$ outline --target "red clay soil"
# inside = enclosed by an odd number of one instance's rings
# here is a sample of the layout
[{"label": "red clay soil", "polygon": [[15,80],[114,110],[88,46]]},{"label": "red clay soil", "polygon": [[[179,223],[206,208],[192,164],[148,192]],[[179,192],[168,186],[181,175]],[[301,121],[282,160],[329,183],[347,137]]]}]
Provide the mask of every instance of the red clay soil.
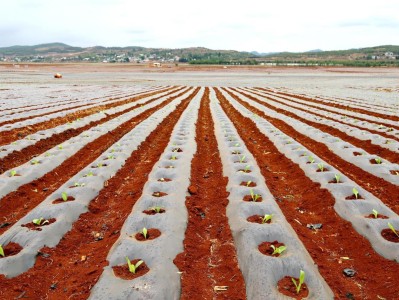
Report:
[{"label": "red clay soil", "polygon": [[[97,197],[89,204],[89,212],[82,214],[78,220],[55,248],[42,248],[34,266],[34,267],[19,276],[9,279],[0,276],[0,290],[4,299],[13,299],[17,297],[28,297],[32,299],[48,299],[52,300],[75,299],[87,299],[91,289],[98,279],[104,267],[108,265],[107,256],[110,249],[119,237],[120,231],[127,217],[131,212],[134,205],[141,195],[143,188],[154,165],[158,161],[169,141],[174,127],[191,100],[199,90],[198,88],[195,93],[183,100],[169,116],[158,126],[126,161],[125,165],[119,170],[115,176],[108,180],[108,185],[102,189]],[[93,236],[93,232],[99,233],[104,238],[96,240]],[[57,287],[53,289],[49,288],[55,285]]]},{"label": "red clay soil", "polygon": [[44,130],[58,126],[75,120],[78,118],[82,118],[102,110],[104,110],[121,105],[136,101],[140,99],[173,89],[173,87],[159,91],[146,93],[129,99],[116,102],[104,105],[101,105],[68,114],[63,117],[53,119],[30,125],[26,127],[13,129],[9,131],[1,132],[0,135],[0,146],[8,144],[18,139],[22,138],[40,130]]},{"label": "red clay soil", "polygon": [[[78,135],[92,127],[97,126],[137,108],[142,106],[140,103],[132,107],[111,115],[108,115],[100,120],[91,122],[85,126],[75,129],[72,128],[58,134],[55,134],[45,139],[41,140],[34,144],[24,148],[19,151],[14,151],[5,157],[0,160],[0,175],[6,171],[14,168],[26,162],[40,154],[45,152],[69,139]],[[148,101],[144,103],[144,105],[148,104],[162,97],[162,96],[153,99]]]},{"label": "red clay soil", "polygon": [[[336,128],[323,124],[307,120],[308,119],[303,118],[296,114],[280,108],[275,107],[269,104],[259,100],[248,94],[240,91],[239,93],[260,104],[266,107],[284,115],[293,118],[322,131],[330,134],[357,147],[362,148],[370,154],[374,154],[387,160],[394,163],[399,161],[399,153],[394,152],[390,150],[374,144],[372,144],[370,140],[361,140],[351,136],[347,134]],[[379,134],[378,131],[374,133]]]},{"label": "red clay soil", "polygon": [[[186,197],[186,206],[189,213],[184,243],[184,251],[175,258],[174,262],[182,273],[181,277],[182,283],[182,290],[181,299],[225,299],[234,300],[246,298],[244,279],[238,267],[235,249],[226,214],[226,206],[228,205],[227,178],[223,177],[222,165],[218,150],[216,138],[214,134],[214,126],[209,105],[209,89],[207,88],[202,99],[196,129],[197,152],[194,157],[191,164],[191,185],[197,187],[197,193]],[[221,291],[214,290],[216,286],[227,286],[227,290]]]},{"label": "red clay soil", "polygon": [[[355,299],[378,299],[377,295],[389,299],[398,299],[399,291],[399,264],[383,258],[374,251],[369,241],[355,231],[350,223],[340,218],[334,209],[335,199],[326,189],[322,189],[319,184],[311,181],[300,167],[282,154],[268,138],[262,134],[250,118],[245,117],[232,107],[220,92],[216,89],[222,107],[234,124],[239,134],[244,141],[249,150],[254,156],[269,189],[286,218],[295,231],[317,265],[321,274],[334,293],[337,299],[348,299],[346,295],[353,294]],[[343,268],[351,268],[357,270],[357,275],[351,278],[346,277],[342,274]],[[315,231],[307,229],[306,224],[323,224],[322,229]],[[350,257],[350,260],[341,260],[341,257]]]},{"label": "red clay soil", "polygon": [[331,151],[326,145],[298,132],[295,128],[291,126],[279,119],[268,116],[261,111],[249,105],[249,104],[233,94],[229,93],[232,97],[249,110],[263,118],[280,130],[300,143],[305,147],[314,153],[327,163],[333,166],[343,174],[344,174],[366,190],[371,193],[382,201],[396,213],[399,213],[399,186],[391,183],[377,176],[371,174],[363,170],[357,166],[343,159],[338,155]]},{"label": "red clay soil", "polygon": [[[301,289],[299,293],[296,292],[296,288],[292,280],[293,277],[287,276],[286,276],[278,282],[278,290],[283,294],[297,300],[304,299],[308,296],[309,292],[308,287],[307,289],[306,283],[302,284]],[[294,278],[297,283],[299,282],[299,278]],[[349,299],[351,298],[347,298],[345,299]],[[306,282],[306,277],[305,280]],[[341,298],[344,299],[346,298]]]},{"label": "red clay soil", "polygon": [[[12,256],[17,254],[23,249],[19,244],[12,242],[11,242],[6,245],[2,245],[3,250],[5,255],[4,257],[7,257]],[[4,258],[2,257],[4,256],[0,256],[0,259]]]},{"label": "red clay soil", "polygon": [[[399,121],[399,117],[395,116],[387,115],[364,109],[352,107],[351,106],[334,103],[327,103],[323,101],[317,100],[313,98],[307,97],[300,95],[283,92],[276,92],[275,94],[288,96],[311,102],[328,106],[341,109],[348,111],[352,111],[358,113],[374,116],[379,118],[386,119],[394,121]],[[263,91],[271,92],[271,91],[261,88],[257,88],[260,90],[265,90]],[[387,126],[390,127],[389,123]],[[289,100],[290,99],[284,98],[285,99]]]},{"label": "red clay soil", "polygon": [[[355,128],[362,130],[365,130],[373,134],[377,134],[384,137],[388,139],[399,141],[399,137],[396,137],[392,135],[387,134],[387,133],[374,130],[356,125],[357,124],[349,124],[342,122],[338,119],[320,114],[317,113],[312,111],[309,111],[304,108],[297,107],[283,102],[275,99],[270,98],[263,94],[252,91],[251,92],[268,100],[268,102],[273,101],[292,108],[320,117],[327,120],[331,120],[335,122]],[[322,108],[315,105],[306,104],[306,106],[311,107],[318,109],[322,109]],[[288,101],[304,105],[303,103],[297,102],[291,99]],[[359,118],[361,120],[365,120],[363,121],[371,122],[368,120]],[[344,135],[346,135],[352,139],[354,139],[355,138],[350,136],[346,134]],[[347,141],[349,142],[353,141],[348,139]],[[236,90],[236,91],[241,93],[241,89],[240,91]],[[331,126],[320,124],[326,126],[331,127]],[[319,124],[321,123],[314,122],[314,123]],[[335,113],[338,114],[340,113]],[[358,140],[361,141],[363,140]]]},{"label": "red clay soil", "polygon": [[[143,260],[143,264],[139,265],[135,272],[135,273],[130,272],[127,263],[124,265],[119,266],[115,266],[112,268],[115,275],[116,276],[122,279],[127,280],[131,280],[144,275],[150,270]],[[135,259],[130,261],[132,264],[136,264],[141,259]]]},{"label": "red clay soil", "polygon": [[156,111],[165,106],[179,96],[175,96],[169,98],[158,105],[146,111],[124,123],[115,129],[110,131],[88,144],[71,157],[66,160],[59,166],[40,178],[22,186],[15,191],[8,194],[0,200],[0,222],[4,221],[10,225],[6,226],[0,226],[0,234],[6,230],[12,223],[16,222],[33,208],[45,199],[49,195],[57,189],[83,168],[101,155],[107,149],[124,135],[131,131],[138,124],[147,118]]}]

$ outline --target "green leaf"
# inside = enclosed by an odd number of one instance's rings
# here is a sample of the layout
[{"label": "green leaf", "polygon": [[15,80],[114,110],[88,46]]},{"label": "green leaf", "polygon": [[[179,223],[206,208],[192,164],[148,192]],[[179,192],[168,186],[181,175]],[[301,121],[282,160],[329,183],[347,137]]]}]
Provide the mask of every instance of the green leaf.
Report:
[{"label": "green leaf", "polygon": [[68,197],[67,193],[66,192],[62,192],[61,196],[63,200],[63,201],[67,201]]},{"label": "green leaf", "polygon": [[355,196],[356,199],[358,199],[359,195],[359,193],[357,189],[355,188],[353,188],[352,191]]},{"label": "green leaf", "polygon": [[340,181],[341,175],[339,174],[335,174],[336,183],[339,183]]},{"label": "green leaf", "polygon": [[135,265],[135,269],[137,270],[137,269],[143,262],[143,260],[138,261]]},{"label": "green leaf", "polygon": [[270,220],[272,219],[273,215],[274,214],[265,214],[263,218],[262,219],[262,223],[266,223]]},{"label": "green leaf", "polygon": [[41,225],[41,223],[43,219],[44,218],[39,218],[41,219],[33,219],[32,222],[36,225]]},{"label": "green leaf", "polygon": [[378,211],[374,209],[372,209],[372,212],[374,216],[374,218],[378,218]]},{"label": "green leaf", "polygon": [[4,248],[3,250],[1,243],[0,246],[0,255],[3,257],[5,257]]},{"label": "green leaf", "polygon": [[134,274],[135,272],[136,267],[135,269],[135,267],[131,262],[127,256],[126,255],[126,260],[128,264],[129,271]]},{"label": "green leaf", "polygon": [[389,227],[396,236],[399,237],[399,235],[397,231],[395,229],[392,224],[388,222],[388,225]]},{"label": "green leaf", "polygon": [[147,238],[147,236],[148,230],[144,227],[141,232],[143,235],[146,240]]},{"label": "green leaf", "polygon": [[16,175],[17,173],[17,171],[15,170],[11,170],[10,173],[10,177],[12,177]]},{"label": "green leaf", "polygon": [[323,163],[319,163],[318,166],[319,169],[322,173],[324,170],[324,164]]},{"label": "green leaf", "polygon": [[248,188],[249,186],[252,182],[253,181],[248,181],[246,185]]}]

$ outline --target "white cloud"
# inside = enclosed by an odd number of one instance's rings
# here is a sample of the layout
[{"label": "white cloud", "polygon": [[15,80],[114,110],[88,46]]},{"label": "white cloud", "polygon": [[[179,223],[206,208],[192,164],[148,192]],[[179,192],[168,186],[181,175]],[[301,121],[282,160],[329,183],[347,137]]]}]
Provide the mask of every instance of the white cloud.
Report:
[{"label": "white cloud", "polygon": [[399,2],[392,0],[369,1],[339,0],[330,3],[312,0],[298,1],[291,0],[273,1],[248,0],[244,1],[209,1],[191,2],[178,0],[142,2],[130,0],[72,0],[63,2],[44,0],[19,0],[3,2],[0,14],[0,46],[8,46],[16,44],[34,44],[57,41],[79,46],[103,45],[108,46],[125,46],[164,47],[177,48],[195,46],[202,46],[214,49],[231,49],[251,51],[304,51],[317,48],[326,49],[340,49],[387,44],[399,44]]}]

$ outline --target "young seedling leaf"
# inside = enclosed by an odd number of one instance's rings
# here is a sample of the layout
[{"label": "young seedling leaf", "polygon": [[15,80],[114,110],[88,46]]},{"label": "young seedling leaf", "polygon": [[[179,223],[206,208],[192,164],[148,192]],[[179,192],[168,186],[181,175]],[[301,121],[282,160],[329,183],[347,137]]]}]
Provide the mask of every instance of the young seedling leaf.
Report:
[{"label": "young seedling leaf", "polygon": [[263,218],[262,216],[262,224],[266,223],[270,220],[272,219],[273,215],[274,214],[265,214]]},{"label": "young seedling leaf", "polygon": [[295,279],[293,278],[292,277],[292,281],[294,284],[295,285],[297,294],[299,294],[299,293],[301,289],[302,284],[304,283],[305,277],[305,272],[302,270],[300,270],[299,282],[297,283]]},{"label": "young seedling leaf", "polygon": [[3,250],[1,243],[0,246],[0,255],[3,257],[5,257],[4,248]]},{"label": "young seedling leaf", "polygon": [[377,157],[376,159],[375,157],[375,162],[378,164],[382,164],[382,162],[381,158]]},{"label": "young seedling leaf", "polygon": [[388,222],[388,225],[389,227],[396,236],[399,237],[399,235],[397,231],[395,229],[392,224]]},{"label": "young seedling leaf", "polygon": [[271,247],[273,250],[273,251],[272,255],[279,254],[279,255],[286,250],[286,246],[275,247],[274,245],[271,245]]},{"label": "young seedling leaf", "polygon": [[323,163],[319,163],[318,166],[319,169],[322,173],[324,170],[324,164]]},{"label": "young seedling leaf", "polygon": [[335,174],[335,178],[337,184],[338,183],[340,182],[341,175],[339,174]]},{"label": "young seedling leaf", "polygon": [[355,188],[353,188],[352,191],[355,196],[356,199],[358,199],[359,195],[359,193],[357,189]]},{"label": "young seedling leaf", "polygon": [[239,163],[243,163],[246,157],[247,156],[243,155],[241,156],[239,161],[241,162]]},{"label": "young seedling leaf", "polygon": [[126,260],[128,264],[129,271],[134,274],[135,274],[137,269],[143,262],[142,260],[138,261],[136,264],[132,264],[128,257],[126,255]]},{"label": "young seedling leaf", "polygon": [[144,227],[141,232],[145,239],[147,239],[148,230]]},{"label": "young seedling leaf", "polygon": [[40,226],[41,225],[44,218],[40,218],[38,219],[33,219],[32,222],[36,225]]},{"label": "young seedling leaf", "polygon": [[247,181],[247,182],[246,186],[249,187],[249,185],[253,182],[251,181]]},{"label": "young seedling leaf", "polygon": [[314,163],[315,161],[315,160],[312,156],[308,156],[308,162],[310,163]]},{"label": "young seedling leaf", "polygon": [[10,177],[12,177],[16,175],[17,173],[17,171],[15,170],[11,170],[10,173]]},{"label": "young seedling leaf", "polygon": [[157,213],[161,213],[160,212],[162,208],[158,206],[154,207],[149,208]]},{"label": "young seedling leaf", "polygon": [[374,216],[374,218],[378,218],[378,211],[374,209],[372,209],[372,213]]},{"label": "young seedling leaf", "polygon": [[62,192],[61,196],[63,201],[67,201],[68,197],[67,193],[66,192]]}]

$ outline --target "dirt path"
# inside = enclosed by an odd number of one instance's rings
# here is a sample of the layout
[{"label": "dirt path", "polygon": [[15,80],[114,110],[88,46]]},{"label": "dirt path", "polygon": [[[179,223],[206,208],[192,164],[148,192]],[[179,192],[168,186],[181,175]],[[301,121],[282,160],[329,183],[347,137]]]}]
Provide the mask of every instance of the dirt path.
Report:
[{"label": "dirt path", "polygon": [[[243,277],[238,267],[235,249],[232,236],[226,215],[226,207],[228,203],[227,178],[223,177],[222,165],[214,132],[214,125],[210,110],[209,89],[207,88],[201,102],[198,121],[196,129],[197,152],[192,160],[191,183],[190,189],[192,194],[186,198],[186,204],[189,215],[187,228],[184,243],[184,252],[178,255],[174,261],[182,273],[182,292],[181,299],[227,299],[231,300],[238,299],[245,299],[245,286]],[[216,291],[217,286],[227,286],[226,290]]]},{"label": "dirt path", "polygon": [[[255,158],[268,187],[284,214],[287,220],[294,229],[317,265],[321,274],[333,291],[338,299],[378,299],[377,296],[383,297],[387,299],[397,299],[399,292],[399,265],[395,262],[383,258],[374,251],[368,241],[357,233],[350,224],[339,217],[334,210],[335,200],[327,190],[321,189],[319,184],[312,181],[307,177],[300,167],[279,152],[272,142],[260,132],[251,119],[242,116],[224,97],[220,92],[216,90],[218,98],[224,111],[233,122],[240,136]],[[352,268],[357,271],[357,275],[351,278],[343,276],[343,268]],[[323,223],[322,230],[309,230],[306,224]],[[350,257],[347,261],[341,257]]]}]

